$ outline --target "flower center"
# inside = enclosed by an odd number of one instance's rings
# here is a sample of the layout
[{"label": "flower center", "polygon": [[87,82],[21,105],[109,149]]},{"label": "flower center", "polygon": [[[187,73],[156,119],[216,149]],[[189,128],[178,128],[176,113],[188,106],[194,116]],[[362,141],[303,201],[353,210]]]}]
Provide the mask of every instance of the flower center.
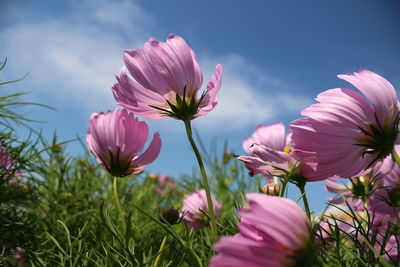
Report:
[{"label": "flower center", "polygon": [[287,145],[287,146],[284,147],[284,152],[288,154],[291,154],[292,152],[291,147]]},{"label": "flower center", "polygon": [[171,117],[179,120],[188,121],[192,120],[198,116],[199,109],[201,108],[203,100],[207,93],[207,90],[202,93],[200,99],[197,99],[196,94],[197,90],[191,90],[191,95],[186,95],[187,91],[186,85],[183,91],[183,97],[178,94],[173,95],[171,94],[168,95],[168,99],[166,99],[168,105],[162,107],[150,105],[150,107],[160,110],[162,115]]},{"label": "flower center", "polygon": [[376,160],[384,158],[390,154],[394,147],[398,134],[399,113],[394,116],[393,111],[388,113],[382,125],[375,114],[376,120],[376,124],[365,122],[364,121],[363,126],[358,126],[358,131],[362,134],[355,137],[354,138],[356,142],[354,145],[360,146],[365,148],[365,151],[363,151],[362,155],[366,154],[375,155],[374,159],[370,165],[372,165]]}]

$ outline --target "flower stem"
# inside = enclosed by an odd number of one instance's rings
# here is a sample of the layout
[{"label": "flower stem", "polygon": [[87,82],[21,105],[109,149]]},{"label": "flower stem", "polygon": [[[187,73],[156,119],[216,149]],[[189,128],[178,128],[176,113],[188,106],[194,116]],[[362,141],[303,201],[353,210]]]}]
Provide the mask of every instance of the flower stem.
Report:
[{"label": "flower stem", "polygon": [[396,150],[395,149],[394,147],[391,152],[392,157],[395,162],[396,162],[399,167],[400,167],[400,158]]},{"label": "flower stem", "polygon": [[201,156],[193,139],[192,134],[191,124],[189,120],[185,121],[184,120],[187,135],[190,143],[192,147],[198,162],[203,181],[204,189],[205,189],[208,206],[208,214],[210,218],[212,231],[214,236],[214,240],[215,242],[218,236],[216,221],[215,217],[214,210],[207,178],[204,165]]},{"label": "flower stem", "polygon": [[284,181],[281,181],[281,186],[279,194],[279,197],[283,197],[285,193],[288,182],[286,180],[282,180]]},{"label": "flower stem", "polygon": [[364,228],[364,229],[367,233],[368,227],[368,209],[369,205],[368,198],[364,201],[364,214],[363,214],[364,216],[362,224]]},{"label": "flower stem", "polygon": [[122,221],[123,230],[126,231],[126,228],[125,215],[119,200],[118,191],[117,180],[119,179],[116,177],[114,177],[113,184],[113,188],[114,196],[118,211],[119,211],[120,217],[121,223]]},{"label": "flower stem", "polygon": [[161,258],[162,252],[164,249],[167,238],[167,234],[166,234],[163,239],[158,252],[158,255],[154,263],[153,267],[157,267],[159,262]]},{"label": "flower stem", "polygon": [[303,200],[304,206],[307,216],[311,222],[311,215],[308,202],[305,190],[305,183],[303,184],[299,184],[297,185],[300,190],[300,191],[302,195],[303,196],[301,196]]}]

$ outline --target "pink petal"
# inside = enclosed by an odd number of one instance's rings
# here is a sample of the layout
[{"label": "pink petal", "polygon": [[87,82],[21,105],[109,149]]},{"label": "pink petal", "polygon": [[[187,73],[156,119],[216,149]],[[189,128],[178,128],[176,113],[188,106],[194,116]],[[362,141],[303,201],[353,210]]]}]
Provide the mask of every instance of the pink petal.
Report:
[{"label": "pink petal", "polygon": [[286,144],[286,140],[285,127],[283,123],[279,122],[273,124],[267,125],[259,125],[254,132],[250,138],[244,141],[243,147],[246,152],[251,150],[249,145],[256,143],[270,148],[279,151],[283,151]]},{"label": "pink petal", "polygon": [[310,239],[310,229],[309,223],[303,211],[294,201],[282,198],[268,196],[268,195],[256,193],[252,193],[245,195],[249,206],[242,208],[239,212],[242,221],[238,224],[240,233],[233,236],[223,237],[212,247],[219,254],[211,259],[210,266],[255,266],[259,267],[264,266],[296,266],[296,259],[294,256],[301,252],[307,245]]},{"label": "pink petal", "polygon": [[268,175],[272,173],[273,173],[274,169],[271,165],[262,160],[257,157],[242,156],[238,156],[237,159],[245,163],[246,168],[250,170],[254,173],[259,174]]},{"label": "pink petal", "polygon": [[211,78],[207,85],[207,92],[203,99],[199,113],[201,114],[199,115],[204,115],[211,111],[217,104],[218,102],[217,94],[219,91],[221,87],[222,79],[222,66],[218,63],[216,66],[214,75]]},{"label": "pink petal", "polygon": [[220,241],[214,245],[213,249],[218,252],[220,256],[213,257],[210,262],[210,266],[238,266],[236,267],[249,266],[259,267],[268,266],[283,266],[282,263],[288,255],[285,253],[273,247],[266,247],[259,243],[245,238],[239,234],[231,237],[221,237]]},{"label": "pink petal", "polygon": [[139,157],[135,157],[131,162],[130,166],[139,172],[143,170],[146,166],[154,161],[158,156],[160,152],[161,148],[161,141],[160,137],[158,133],[155,133],[151,142],[149,146],[145,152],[141,155]]},{"label": "pink petal", "polygon": [[338,75],[338,78],[345,80],[352,84],[364,94],[371,102],[375,109],[377,113],[378,118],[381,123],[383,122],[387,114],[388,110],[392,105],[395,110],[396,115],[398,111],[398,104],[397,95],[395,90],[391,84],[385,79],[381,76],[371,71],[363,69],[358,73]]},{"label": "pink petal", "polygon": [[251,149],[250,149],[253,144],[256,143],[253,137],[252,136],[244,140],[242,146],[244,151],[249,155],[251,155]]},{"label": "pink petal", "polygon": [[[186,86],[186,95],[190,97],[201,87],[202,75],[197,60],[192,50],[182,38],[172,33],[167,39],[167,42],[159,42],[154,39],[150,39],[145,44],[143,49],[131,50],[126,50],[124,56],[126,66],[133,77],[143,86],[166,97],[171,90],[182,97]],[[170,99],[172,102],[174,99]]]},{"label": "pink petal", "polygon": [[325,184],[324,185],[326,190],[332,193],[340,193],[347,190],[348,189],[345,185],[338,182],[334,179],[332,178],[328,178],[325,182]]},{"label": "pink petal", "polygon": [[[144,48],[140,48],[135,50],[125,50],[124,57],[125,65],[132,76],[138,83],[144,87],[153,91],[161,95],[166,95],[168,92],[168,85],[164,79],[159,76],[159,72],[155,69],[151,61],[149,61],[147,53]],[[145,45],[145,47],[151,46],[152,40],[149,40]],[[149,48],[146,49],[149,50]]]},{"label": "pink petal", "polygon": [[[167,43],[162,43],[163,48],[170,54],[172,58],[176,57],[176,65],[180,65],[180,69],[185,75],[184,81],[185,85],[194,85],[190,87],[193,89],[199,89],[202,84],[202,73],[199,66],[196,55],[193,51],[188,45],[183,38],[175,34],[170,34],[167,39]],[[188,91],[187,94],[192,95],[195,91]]]},{"label": "pink petal", "polygon": [[119,76],[116,76],[118,82],[113,85],[112,90],[117,103],[129,110],[146,118],[151,120],[158,119],[162,119],[161,111],[150,106],[155,106],[162,107],[167,105],[165,98],[158,94],[150,90],[145,88],[136,82],[130,79],[127,75],[124,68],[122,68]]},{"label": "pink petal", "polygon": [[353,137],[361,134],[357,131],[336,125],[323,123],[309,118],[302,118],[292,122],[290,126],[293,133],[292,142],[293,150],[292,155],[296,158],[306,160],[307,163],[315,164],[314,173],[303,174],[308,178],[312,179],[316,178],[322,180],[336,175],[342,177],[351,177],[361,172],[373,159],[369,154],[362,157],[363,153],[366,149],[364,147],[353,145],[357,142]]},{"label": "pink petal", "polygon": [[[120,139],[116,142],[119,143],[119,147],[121,148],[121,154],[123,155],[127,152],[132,152],[137,155],[143,148],[148,138],[148,127],[146,123],[135,118],[133,114],[128,114],[126,110],[122,110],[126,115],[131,117],[131,119],[136,121],[136,123],[132,123],[125,125],[125,130],[121,127],[116,128],[117,135]],[[130,138],[134,133],[136,138]]]}]

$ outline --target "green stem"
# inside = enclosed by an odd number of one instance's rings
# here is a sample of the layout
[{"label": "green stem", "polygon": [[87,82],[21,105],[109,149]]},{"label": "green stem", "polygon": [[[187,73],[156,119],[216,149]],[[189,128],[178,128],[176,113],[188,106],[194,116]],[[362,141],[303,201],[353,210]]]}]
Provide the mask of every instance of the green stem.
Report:
[{"label": "green stem", "polygon": [[118,189],[117,182],[118,178],[116,177],[114,177],[113,185],[113,189],[115,201],[120,215],[120,219],[122,223],[123,229],[123,231],[127,231],[126,230],[125,214],[120,203],[118,193]]},{"label": "green stem", "polygon": [[279,197],[283,197],[285,193],[286,189],[288,183],[286,179],[282,181],[281,182],[281,186],[279,194]]},{"label": "green stem", "polygon": [[399,167],[400,167],[400,158],[396,150],[395,149],[394,147],[391,152],[392,157],[395,162],[396,162]]},{"label": "green stem", "polygon": [[364,214],[362,225],[363,225],[363,229],[367,232],[368,228],[368,205],[369,207],[368,197],[364,202],[364,211],[363,216]]},{"label": "green stem", "polygon": [[166,234],[163,239],[158,252],[158,255],[154,263],[153,267],[157,267],[159,262],[161,258],[162,252],[164,249],[166,242],[167,238],[167,234]]},{"label": "green stem", "polygon": [[204,165],[201,156],[193,139],[192,134],[191,124],[190,121],[184,121],[187,135],[190,143],[192,147],[198,162],[203,181],[204,189],[205,189],[208,206],[208,214],[210,218],[212,231],[214,237],[214,241],[216,241],[218,236],[217,229],[216,221],[213,207],[211,195],[206,174]]},{"label": "green stem", "polygon": [[311,222],[311,215],[308,202],[305,190],[305,183],[303,184],[297,184],[298,188],[299,188],[302,195],[301,197],[302,197],[307,216]]}]

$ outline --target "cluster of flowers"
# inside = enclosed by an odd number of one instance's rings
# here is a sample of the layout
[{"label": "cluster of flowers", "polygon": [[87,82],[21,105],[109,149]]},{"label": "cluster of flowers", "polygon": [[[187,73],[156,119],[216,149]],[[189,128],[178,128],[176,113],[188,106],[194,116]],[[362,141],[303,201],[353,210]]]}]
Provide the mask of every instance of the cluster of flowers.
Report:
[{"label": "cluster of flowers", "polygon": [[[102,165],[114,176],[121,177],[142,172],[146,166],[156,159],[161,149],[161,140],[158,133],[155,133],[149,147],[142,155],[138,155],[145,145],[148,135],[148,128],[146,123],[137,119],[134,114],[139,115],[151,120],[159,120],[167,116],[185,121],[189,121],[201,115],[205,115],[215,107],[218,101],[216,95],[220,88],[222,71],[221,65],[217,65],[215,74],[207,85],[207,90],[198,97],[198,92],[201,87],[203,78],[196,56],[193,51],[180,36],[171,34],[165,43],[151,38],[145,43],[144,47],[136,50],[125,50],[124,55],[125,64],[116,77],[117,81],[111,89],[118,104],[122,106],[123,110],[115,109],[110,111],[91,114],[87,136],[87,142],[91,151]],[[134,79],[129,78],[127,71]]]},{"label": "cluster of flowers", "polygon": [[[315,239],[311,229],[310,215],[303,188],[307,182],[327,180],[326,186],[329,191],[339,193],[340,197],[330,200],[336,204],[346,204],[358,211],[368,212],[376,218],[372,224],[381,229],[398,223],[400,213],[399,180],[400,169],[394,165],[393,158],[400,163],[395,147],[398,137],[399,105],[396,92],[392,85],[382,77],[370,71],[362,70],[357,73],[337,76],[354,85],[362,94],[346,88],[331,89],[321,93],[315,98],[318,102],[302,111],[303,117],[290,123],[290,131],[286,135],[284,125],[280,123],[259,126],[252,136],[242,144],[248,156],[237,156],[253,174],[263,174],[269,183],[264,188],[267,194],[251,193],[246,195],[246,205],[238,211],[241,221],[238,225],[240,233],[227,237],[222,237],[213,247],[218,254],[211,259],[211,266],[294,266],[309,253]],[[116,177],[121,177],[142,172],[146,166],[156,159],[161,149],[161,140],[158,133],[154,134],[148,148],[139,156],[148,138],[148,128],[145,122],[139,121],[135,114],[154,121],[169,117],[184,121],[188,131],[188,122],[211,111],[218,102],[217,94],[221,86],[222,67],[218,64],[204,92],[199,96],[203,78],[195,53],[180,36],[171,34],[165,43],[151,38],[142,48],[124,51],[124,64],[112,89],[115,99],[124,109],[91,114],[87,142],[91,151],[110,174]],[[187,225],[195,229],[206,226],[206,214],[213,209],[213,216],[218,217],[222,206],[210,194],[205,183],[205,190],[198,190],[184,199],[181,214]],[[293,201],[282,197],[287,183],[293,183],[302,190],[306,213]],[[379,246],[386,248],[388,258],[397,258],[399,235],[394,232]],[[351,185],[340,184],[332,178],[350,179]],[[329,235],[329,227],[325,227],[325,237]],[[329,225],[328,221],[321,221],[321,225]]]},{"label": "cluster of flowers", "polygon": [[[395,163],[400,147],[396,145],[398,136],[399,107],[396,92],[392,85],[382,77],[370,71],[362,70],[352,75],[339,75],[338,77],[350,82],[362,92],[364,96],[350,89],[342,88],[328,90],[318,95],[316,99],[319,103],[314,104],[302,111],[302,115],[307,117],[294,120],[290,125],[290,132],[286,134],[284,125],[280,123],[259,126],[250,138],[243,142],[243,149],[250,155],[236,157],[245,163],[251,174],[264,174],[268,183],[263,189],[268,194],[278,195],[282,196],[281,185],[290,182],[302,187],[307,182],[326,180],[325,186],[328,191],[340,195],[329,200],[334,207],[320,218],[320,238],[330,239],[336,226],[343,232],[355,238],[361,238],[358,228],[362,224],[366,224],[368,234],[376,251],[395,262],[397,261],[400,238],[399,226],[400,210],[400,167]],[[242,245],[249,246],[249,240],[258,240],[261,246],[262,235],[257,233],[262,224],[259,224],[247,239],[242,238],[242,229],[235,239],[223,239],[214,247],[220,254],[213,262],[217,263],[234,255],[229,247]],[[263,250],[257,251],[252,249],[248,255],[241,254],[247,261],[257,258],[263,259],[258,266],[271,266],[265,258],[266,245]],[[311,239],[303,238],[301,250],[305,251]],[[299,247],[284,245],[292,249],[292,257],[298,255]],[[282,231],[290,229],[282,222]],[[292,231],[292,233],[304,232],[300,228]],[[349,180],[348,185],[341,183],[345,179]],[[280,178],[280,183],[276,183],[276,177]],[[282,264],[283,260],[274,257]],[[285,216],[289,216],[290,212],[285,212]],[[228,266],[240,266],[235,263]],[[273,231],[270,226],[268,234]],[[243,217],[242,223],[247,218]]]},{"label": "cluster of flowers", "polygon": [[[89,129],[87,135],[87,143],[91,152],[95,155],[99,163],[114,177],[124,177],[131,174],[137,174],[141,172],[158,157],[161,147],[161,140],[159,134],[155,133],[147,149],[139,155],[143,149],[148,138],[148,127],[146,123],[138,119],[135,114],[151,120],[158,120],[169,117],[188,122],[211,111],[218,103],[217,94],[221,86],[222,72],[222,67],[218,64],[215,69],[215,73],[207,84],[207,89],[199,96],[198,92],[203,84],[203,76],[195,54],[185,41],[179,35],[171,34],[164,43],[151,38],[145,43],[143,48],[124,51],[124,58],[125,64],[116,77],[117,82],[113,85],[112,90],[117,103],[125,109],[117,109],[92,114],[89,121]],[[205,225],[206,218],[205,214],[209,211],[207,198],[205,190],[198,190],[185,199],[181,213],[188,225],[199,228]],[[172,178],[161,175],[155,176],[158,183],[157,193],[163,195],[172,187]],[[221,205],[216,202],[214,197],[211,197],[216,215],[219,216]],[[129,78],[128,73],[135,79]]]}]

